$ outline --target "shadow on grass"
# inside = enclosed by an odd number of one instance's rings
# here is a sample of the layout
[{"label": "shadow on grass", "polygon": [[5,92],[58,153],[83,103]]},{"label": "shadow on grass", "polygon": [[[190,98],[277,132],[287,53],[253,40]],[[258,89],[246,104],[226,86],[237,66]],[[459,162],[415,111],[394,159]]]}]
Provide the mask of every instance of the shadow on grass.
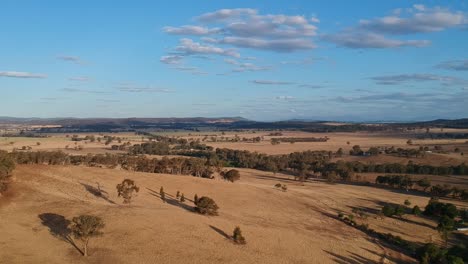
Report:
[{"label": "shadow on grass", "polygon": [[108,193],[105,191],[101,190],[98,182],[98,187],[95,187],[84,183],[80,183],[86,190],[88,192],[94,196],[98,198],[101,198],[106,201],[112,204],[116,204],[116,203],[108,198]]},{"label": "shadow on grass", "polygon": [[344,264],[377,264],[378,262],[372,260],[359,255],[355,253],[351,253],[351,256],[343,256],[336,253],[334,253],[330,251],[324,250],[324,251],[332,257],[332,259],[335,263]]},{"label": "shadow on grass", "polygon": [[222,230],[214,226],[210,225],[209,226],[210,228],[225,238],[231,241],[232,241],[232,237],[230,236]]},{"label": "shadow on grass", "polygon": [[163,193],[165,194],[165,198],[164,201],[161,197],[160,193],[153,190],[149,188],[145,188],[149,191],[149,194],[156,197],[160,199],[165,203],[181,208],[190,212],[195,212],[195,211],[194,207],[179,201],[178,199],[174,198],[174,196],[167,193]]},{"label": "shadow on grass", "polygon": [[71,237],[71,231],[69,227],[71,222],[64,217],[64,216],[52,213],[45,213],[38,215],[38,216],[41,221],[41,224],[48,227],[50,234],[59,239],[71,245],[78,251],[83,254],[82,250],[75,244]]}]

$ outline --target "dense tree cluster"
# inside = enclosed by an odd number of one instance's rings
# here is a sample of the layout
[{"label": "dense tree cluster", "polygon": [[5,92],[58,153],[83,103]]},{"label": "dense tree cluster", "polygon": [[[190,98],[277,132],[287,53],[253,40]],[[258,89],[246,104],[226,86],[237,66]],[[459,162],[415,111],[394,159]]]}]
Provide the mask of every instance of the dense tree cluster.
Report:
[{"label": "dense tree cluster", "polygon": [[139,154],[160,155],[168,155],[170,152],[170,147],[169,143],[165,142],[146,142],[148,143],[136,144],[134,145],[130,148],[129,153],[135,155]]},{"label": "dense tree cluster", "polygon": [[411,161],[407,164],[393,163],[375,164],[371,163],[367,164],[358,161],[350,162],[339,161],[335,163],[330,163],[324,168],[326,172],[327,168],[331,168],[343,166],[350,168],[352,171],[359,173],[383,173],[416,174],[441,175],[468,175],[468,166],[464,163],[459,165],[453,166],[443,166],[421,165],[412,163]]},{"label": "dense tree cluster", "polygon": [[211,178],[214,171],[213,167],[208,163],[206,159],[196,158],[171,158],[163,157],[162,159],[152,158],[148,158],[144,156],[138,156],[111,154],[81,155],[69,155],[63,152],[57,151],[45,152],[47,151],[41,151],[37,152],[14,152],[9,155],[19,164],[36,164],[59,165],[82,165],[94,167],[95,166],[111,168],[120,167],[127,170],[143,172],[173,174],[190,175],[198,177]]},{"label": "dense tree cluster", "polygon": [[382,176],[378,176],[375,181],[378,184],[387,185],[393,188],[397,188],[409,190],[413,185],[414,183],[412,179],[407,175],[386,175]]}]

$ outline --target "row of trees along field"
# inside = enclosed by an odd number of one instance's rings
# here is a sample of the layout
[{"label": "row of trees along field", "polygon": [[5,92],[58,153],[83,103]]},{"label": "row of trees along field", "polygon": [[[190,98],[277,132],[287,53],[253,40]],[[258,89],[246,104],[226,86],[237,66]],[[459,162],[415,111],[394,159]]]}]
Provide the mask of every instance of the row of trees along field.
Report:
[{"label": "row of trees along field", "polygon": [[11,174],[15,167],[15,165],[14,161],[7,152],[3,151],[0,151],[0,195],[5,191],[7,190],[8,185]]}]

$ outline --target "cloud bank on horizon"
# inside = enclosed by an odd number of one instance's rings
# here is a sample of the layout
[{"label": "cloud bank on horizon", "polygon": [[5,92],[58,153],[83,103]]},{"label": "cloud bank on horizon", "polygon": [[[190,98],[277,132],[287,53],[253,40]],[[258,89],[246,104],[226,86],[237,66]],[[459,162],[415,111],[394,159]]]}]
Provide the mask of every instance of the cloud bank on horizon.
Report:
[{"label": "cloud bank on horizon", "polygon": [[[4,34],[10,36],[0,51],[0,86],[7,100],[0,105],[3,115],[18,116],[75,116],[79,117],[166,116],[242,116],[258,120],[278,120],[291,118],[349,120],[406,120],[468,117],[468,85],[468,22],[467,3],[451,2],[444,6],[435,6],[417,2],[397,1],[375,5],[373,1],[364,1],[359,8],[348,2],[338,10],[329,9],[338,3],[311,3],[307,1],[293,1],[289,3],[276,3],[267,8],[249,7],[222,7],[222,0],[215,4],[206,3],[198,7],[176,12],[177,3],[146,3],[138,7],[128,3],[119,3],[102,19],[102,14],[85,3],[61,3],[47,9],[48,19],[38,19],[33,16],[19,22],[17,12],[35,13],[40,6],[32,3],[21,6],[9,2],[0,12],[0,23],[12,25]],[[80,19],[76,7],[90,11],[86,20]],[[68,11],[69,20],[58,25],[63,10]],[[260,2],[250,1],[242,5],[260,6]],[[34,33],[40,28],[46,29],[42,35]],[[84,34],[79,28],[89,28]]]}]

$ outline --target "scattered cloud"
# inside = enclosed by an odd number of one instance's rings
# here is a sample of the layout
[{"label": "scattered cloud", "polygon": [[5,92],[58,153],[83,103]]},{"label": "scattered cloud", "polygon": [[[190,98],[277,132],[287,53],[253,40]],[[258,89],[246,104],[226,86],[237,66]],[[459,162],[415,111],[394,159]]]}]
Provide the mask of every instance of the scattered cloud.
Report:
[{"label": "scattered cloud", "polygon": [[196,18],[199,22],[206,23],[218,23],[237,18],[256,15],[257,14],[257,10],[248,8],[238,8],[234,9],[221,9],[214,12],[206,13],[203,14]]},{"label": "scattered cloud", "polygon": [[188,25],[184,25],[186,26],[176,27],[164,27],[164,32],[169,34],[178,35],[209,35],[214,34],[221,33],[221,29],[217,28],[210,28],[198,26]]},{"label": "scattered cloud", "polygon": [[449,28],[458,27],[467,24],[468,22],[466,15],[458,11],[452,11],[448,9],[439,7],[429,8],[422,5],[414,5],[412,9],[408,10],[409,12],[397,14],[369,20],[360,20],[358,27],[364,29],[374,32],[383,34],[402,35],[406,34],[423,33],[441,31]]},{"label": "scattered cloud", "polygon": [[458,60],[446,61],[439,64],[435,67],[438,68],[447,70],[464,71],[468,71],[468,59],[466,60]]},{"label": "scattered cloud", "polygon": [[378,84],[383,85],[398,85],[413,82],[422,82],[435,81],[439,82],[444,85],[459,85],[468,84],[468,81],[466,80],[455,77],[438,75],[434,74],[402,74],[398,75],[391,75],[377,76],[370,78]]},{"label": "scattered cloud", "polygon": [[430,45],[430,41],[426,40],[403,40],[391,39],[387,38],[383,35],[370,32],[362,31],[358,31],[354,29],[348,29],[335,34],[324,35],[323,38],[325,40],[334,43],[338,46],[350,48],[355,49],[361,49],[374,48],[378,49],[389,48],[412,47],[422,47]]},{"label": "scattered cloud", "polygon": [[224,61],[229,64],[232,65],[237,66],[231,70],[234,72],[246,72],[251,71],[249,72],[259,71],[263,71],[271,69],[271,67],[259,66],[256,65],[252,63],[239,62],[239,61],[232,59],[225,59]]},{"label": "scattered cloud", "polygon": [[90,81],[90,78],[88,77],[82,76],[80,77],[72,77],[68,78],[68,80],[73,81],[86,82]]},{"label": "scattered cloud", "polygon": [[298,87],[305,88],[318,89],[326,87],[322,85],[308,84],[299,84]]},{"label": "scattered cloud", "polygon": [[308,57],[303,59],[297,60],[281,61],[280,64],[285,65],[308,65],[313,63],[317,61],[321,61],[326,59],[324,58],[320,58]]},{"label": "scattered cloud", "polygon": [[160,59],[161,62],[167,64],[177,64],[181,63],[184,57],[179,55],[169,55],[167,56],[162,56]]},{"label": "scattered cloud", "polygon": [[42,79],[47,78],[47,75],[41,74],[32,73],[28,72],[7,71],[2,71],[4,72],[0,72],[0,77],[20,78],[27,78],[25,79],[31,78],[35,78]]},{"label": "scattered cloud", "polygon": [[77,56],[61,55],[62,56],[57,56],[57,59],[69,62],[76,64],[84,64],[84,63],[81,58]]},{"label": "scattered cloud", "polygon": [[82,93],[99,94],[110,94],[110,92],[103,91],[97,90],[77,89],[79,88],[62,88],[64,89],[59,89],[64,92],[75,93]]},{"label": "scattered cloud", "polygon": [[422,5],[415,5],[411,8],[407,9],[396,9],[391,15],[368,20],[363,18],[356,26],[350,27],[333,34],[326,34],[322,36],[323,40],[334,43],[339,46],[356,49],[385,48],[414,47],[422,47],[430,45],[430,41],[426,40],[406,40],[389,38],[385,35],[390,35],[395,36],[442,31],[451,28],[462,27],[468,24],[468,19],[466,15],[459,11],[452,11],[448,9],[440,7],[429,8]]},{"label": "scattered cloud", "polygon": [[168,89],[164,89],[148,86],[141,86],[131,83],[121,83],[115,88],[118,90],[122,92],[137,93],[170,93],[174,91]]},{"label": "scattered cloud", "polygon": [[255,84],[266,85],[288,85],[295,84],[292,82],[280,81],[270,80],[252,80],[251,82]]},{"label": "scattered cloud", "polygon": [[279,52],[292,52],[302,50],[307,50],[312,49],[316,47],[310,40],[302,38],[270,39],[266,39],[250,37],[226,37],[218,39],[208,38],[202,39],[208,43],[227,44],[243,48],[247,48],[263,50],[267,50]]},{"label": "scattered cloud", "polygon": [[295,97],[291,96],[276,96],[275,99],[279,100],[283,100],[287,101],[295,99]]},{"label": "scattered cloud", "polygon": [[175,50],[187,56],[189,55],[204,54],[210,54],[226,56],[235,57],[240,57],[240,54],[236,51],[232,49],[224,49],[217,47],[209,45],[205,45],[197,42],[195,42],[191,39],[184,38],[180,40],[179,46],[176,47]]}]

